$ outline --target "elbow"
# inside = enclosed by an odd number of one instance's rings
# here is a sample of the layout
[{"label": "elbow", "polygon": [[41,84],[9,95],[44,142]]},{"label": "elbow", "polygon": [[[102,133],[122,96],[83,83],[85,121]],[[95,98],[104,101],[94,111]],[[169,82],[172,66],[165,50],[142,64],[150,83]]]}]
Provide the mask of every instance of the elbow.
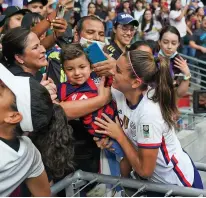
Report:
[{"label": "elbow", "polygon": [[152,171],[145,170],[140,173],[142,174],[138,174],[142,177],[145,178],[151,177],[153,175],[153,171]]},{"label": "elbow", "polygon": [[154,171],[154,168],[145,168],[147,167],[143,168],[143,167],[140,169],[136,167],[134,168],[137,173],[140,177],[147,178],[152,176]]}]

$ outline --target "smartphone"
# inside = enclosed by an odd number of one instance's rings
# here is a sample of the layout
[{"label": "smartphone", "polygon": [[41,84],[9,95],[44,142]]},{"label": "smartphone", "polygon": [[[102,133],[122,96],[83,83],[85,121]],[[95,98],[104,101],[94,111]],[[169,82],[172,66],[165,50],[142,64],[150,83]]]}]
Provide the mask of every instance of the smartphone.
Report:
[{"label": "smartphone", "polygon": [[100,48],[97,43],[92,43],[90,46],[84,49],[85,53],[86,53],[89,60],[92,64],[93,64],[107,60],[107,59],[103,52]]},{"label": "smartphone", "polygon": [[56,17],[59,18],[63,18],[65,14],[66,8],[64,6],[60,5],[59,5],[57,10],[57,14]]},{"label": "smartphone", "polygon": [[179,58],[181,56],[178,54],[173,58],[171,59],[172,63],[172,68],[174,75],[176,75],[182,73],[180,69],[174,66],[175,63],[174,62],[175,58]]}]

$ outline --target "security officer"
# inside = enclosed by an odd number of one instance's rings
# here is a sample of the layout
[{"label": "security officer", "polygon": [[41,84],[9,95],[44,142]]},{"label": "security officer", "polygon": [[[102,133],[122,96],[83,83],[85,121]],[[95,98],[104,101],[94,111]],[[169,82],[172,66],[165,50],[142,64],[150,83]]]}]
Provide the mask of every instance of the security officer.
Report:
[{"label": "security officer", "polygon": [[137,28],[139,24],[137,20],[134,19],[131,15],[124,13],[119,13],[116,17],[114,21],[113,27],[113,31],[110,45],[106,46],[104,50],[104,51],[112,57],[117,60],[120,56],[126,49],[130,44],[135,34]]}]

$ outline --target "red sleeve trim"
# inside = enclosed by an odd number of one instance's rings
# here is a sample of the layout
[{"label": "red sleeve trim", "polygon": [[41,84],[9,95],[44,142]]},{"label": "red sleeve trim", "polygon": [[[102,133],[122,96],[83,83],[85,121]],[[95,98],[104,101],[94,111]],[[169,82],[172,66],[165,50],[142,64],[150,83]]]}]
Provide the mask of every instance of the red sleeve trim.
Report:
[{"label": "red sleeve trim", "polygon": [[151,148],[149,149],[159,148],[161,145],[161,143],[149,144],[144,144],[138,143],[138,147],[141,148]]}]

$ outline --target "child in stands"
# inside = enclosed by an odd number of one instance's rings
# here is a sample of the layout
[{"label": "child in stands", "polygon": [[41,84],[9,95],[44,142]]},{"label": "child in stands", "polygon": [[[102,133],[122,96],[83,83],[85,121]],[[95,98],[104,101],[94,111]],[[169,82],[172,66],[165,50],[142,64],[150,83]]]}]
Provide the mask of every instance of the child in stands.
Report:
[{"label": "child in stands", "polygon": [[[96,74],[92,71],[90,63],[85,54],[83,49],[80,44],[70,44],[65,46],[62,50],[60,57],[62,64],[68,80],[67,82],[60,85],[58,89],[58,97],[60,101],[85,100],[94,97],[98,95],[98,91],[97,87],[101,80]],[[83,121],[84,125],[90,134],[99,138],[106,137],[96,133],[94,131],[100,128],[94,124],[95,117],[102,117],[102,113],[106,114],[113,120],[117,119],[117,111],[116,104],[112,101],[101,109],[97,109],[94,113],[87,115],[80,119]],[[121,148],[117,142],[113,140],[113,147],[114,153],[113,153],[105,149],[105,153],[108,159],[111,175],[115,176],[119,176],[120,173],[119,168],[119,163],[116,161],[122,161],[124,154]],[[108,80],[105,86],[111,86],[112,82],[112,78],[108,76]],[[115,168],[112,168],[114,164],[114,156],[115,158],[115,164],[116,162]],[[122,162],[120,165],[121,169],[124,169],[121,166]]]}]

